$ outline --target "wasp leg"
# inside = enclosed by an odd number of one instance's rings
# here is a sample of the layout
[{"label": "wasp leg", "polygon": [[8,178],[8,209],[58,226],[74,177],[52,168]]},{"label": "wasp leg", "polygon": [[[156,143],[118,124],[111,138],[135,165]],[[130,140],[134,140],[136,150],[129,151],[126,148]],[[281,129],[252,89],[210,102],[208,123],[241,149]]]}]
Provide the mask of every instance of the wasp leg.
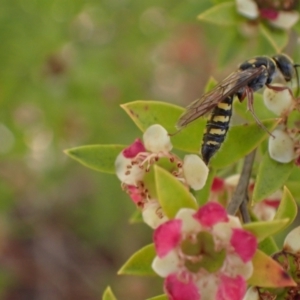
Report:
[{"label": "wasp leg", "polygon": [[247,108],[250,112],[257,123],[261,128],[265,130],[268,134],[274,138],[274,137],[270,131],[266,128],[256,115],[254,111],[253,102],[253,92],[251,88],[247,87],[245,88],[245,92],[247,96]]},{"label": "wasp leg", "polygon": [[274,90],[275,91],[282,91],[287,89],[292,97],[294,97],[293,94],[292,90],[288,87],[286,86],[277,86],[266,84],[266,86],[270,89]]}]

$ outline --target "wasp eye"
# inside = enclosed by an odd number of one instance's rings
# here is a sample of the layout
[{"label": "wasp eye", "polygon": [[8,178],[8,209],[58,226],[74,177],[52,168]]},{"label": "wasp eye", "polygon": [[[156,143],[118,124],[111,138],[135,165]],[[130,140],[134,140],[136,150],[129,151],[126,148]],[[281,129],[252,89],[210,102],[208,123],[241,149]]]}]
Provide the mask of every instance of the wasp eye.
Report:
[{"label": "wasp eye", "polygon": [[288,56],[283,54],[280,54],[273,57],[279,70],[282,74],[285,80],[287,81],[291,81],[292,77],[293,78],[295,70],[294,69],[294,65],[292,60]]}]

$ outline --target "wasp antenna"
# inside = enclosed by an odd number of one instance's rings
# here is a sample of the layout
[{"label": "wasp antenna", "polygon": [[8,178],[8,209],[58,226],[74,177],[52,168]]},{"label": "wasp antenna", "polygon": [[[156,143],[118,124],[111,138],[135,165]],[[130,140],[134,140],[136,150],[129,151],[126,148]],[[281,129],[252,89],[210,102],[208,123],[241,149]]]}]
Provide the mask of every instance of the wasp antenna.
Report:
[{"label": "wasp antenna", "polygon": [[298,98],[299,92],[299,75],[297,67],[300,67],[300,64],[294,64],[294,68],[296,73],[297,83],[297,90],[296,95]]}]

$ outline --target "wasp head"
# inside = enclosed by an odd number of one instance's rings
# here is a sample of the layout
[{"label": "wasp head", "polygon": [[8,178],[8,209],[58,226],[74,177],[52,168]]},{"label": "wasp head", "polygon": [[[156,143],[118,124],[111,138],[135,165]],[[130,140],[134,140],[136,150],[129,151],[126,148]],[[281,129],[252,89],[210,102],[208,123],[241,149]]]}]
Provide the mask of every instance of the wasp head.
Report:
[{"label": "wasp head", "polygon": [[284,54],[279,54],[274,56],[273,57],[273,58],[276,63],[276,65],[279,70],[287,82],[291,81],[294,75],[295,71],[295,66],[291,58]]}]

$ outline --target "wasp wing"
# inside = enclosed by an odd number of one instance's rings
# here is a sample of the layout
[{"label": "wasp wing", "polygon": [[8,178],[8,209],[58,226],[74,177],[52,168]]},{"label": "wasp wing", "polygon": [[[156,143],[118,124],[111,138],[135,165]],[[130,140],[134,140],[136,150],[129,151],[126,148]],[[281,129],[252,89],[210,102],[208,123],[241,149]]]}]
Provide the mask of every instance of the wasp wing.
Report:
[{"label": "wasp wing", "polygon": [[206,93],[200,98],[194,101],[189,105],[187,106],[186,110],[180,117],[177,123],[176,127],[180,129],[184,127],[193,121],[200,117],[205,115],[211,111],[217,104],[225,99],[229,96],[232,96],[236,93],[242,88],[246,86],[252,80],[261,74],[266,70],[266,66],[261,66],[258,68],[254,68],[243,70],[238,70],[232,73],[218,84],[217,86],[210,91]]}]

